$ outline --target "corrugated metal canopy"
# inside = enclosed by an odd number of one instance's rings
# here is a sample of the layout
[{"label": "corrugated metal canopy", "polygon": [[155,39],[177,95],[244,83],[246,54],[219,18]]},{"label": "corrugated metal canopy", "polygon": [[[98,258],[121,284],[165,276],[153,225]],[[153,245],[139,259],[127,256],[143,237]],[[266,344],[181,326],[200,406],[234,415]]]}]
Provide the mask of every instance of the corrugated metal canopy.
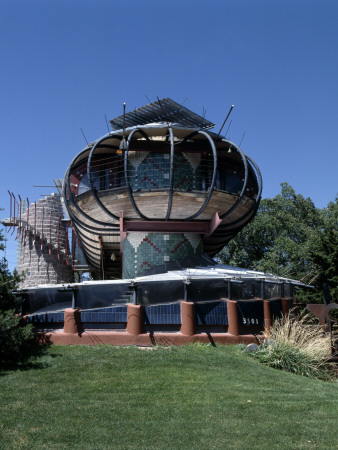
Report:
[{"label": "corrugated metal canopy", "polygon": [[[168,98],[164,98],[155,102],[154,102],[130,112],[125,115],[125,128],[159,122],[166,122],[175,123],[192,128],[207,129],[213,128],[215,125],[204,118],[198,115],[181,105]],[[123,129],[124,118],[122,115],[109,121],[113,130]]]}]

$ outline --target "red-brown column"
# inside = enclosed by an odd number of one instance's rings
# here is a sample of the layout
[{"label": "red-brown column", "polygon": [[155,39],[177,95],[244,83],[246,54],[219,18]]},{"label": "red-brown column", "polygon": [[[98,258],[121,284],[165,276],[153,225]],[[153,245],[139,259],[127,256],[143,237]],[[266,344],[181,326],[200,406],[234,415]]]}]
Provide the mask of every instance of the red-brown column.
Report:
[{"label": "red-brown column", "polygon": [[239,318],[237,305],[237,301],[229,300],[227,300],[227,304],[228,324],[228,333],[232,335],[237,336],[239,335]]},{"label": "red-brown column", "polygon": [[194,307],[194,306],[193,302],[189,302],[181,301],[181,333],[185,335],[190,336],[194,335],[195,331]]},{"label": "red-brown column", "polygon": [[127,327],[127,332],[135,336],[140,334],[143,333],[144,324],[143,321],[143,307],[142,305],[138,305],[128,304],[128,309],[127,314],[128,318]]},{"label": "red-brown column", "polygon": [[79,334],[82,330],[81,318],[81,314],[80,310],[76,309],[67,308],[64,312],[64,333],[77,334]]},{"label": "red-brown column", "polygon": [[271,313],[270,302],[266,300],[263,301],[264,309],[264,320],[266,331],[268,332],[270,331],[271,323]]},{"label": "red-brown column", "polygon": [[289,304],[286,298],[282,298],[281,301],[282,301],[282,305],[283,315],[286,316],[289,314]]}]

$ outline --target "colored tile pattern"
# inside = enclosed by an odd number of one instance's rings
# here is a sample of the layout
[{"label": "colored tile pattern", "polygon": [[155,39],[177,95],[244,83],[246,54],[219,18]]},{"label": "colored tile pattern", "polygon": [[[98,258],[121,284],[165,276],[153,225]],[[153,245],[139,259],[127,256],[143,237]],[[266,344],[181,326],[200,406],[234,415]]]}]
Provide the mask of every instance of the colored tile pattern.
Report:
[{"label": "colored tile pattern", "polygon": [[194,234],[184,233],[174,233],[170,234],[158,233],[129,233],[123,244],[123,278],[133,278],[143,274],[146,269],[152,269],[165,263],[169,263],[179,259],[185,260],[192,257],[201,255],[203,252],[203,245],[200,236]]},{"label": "colored tile pattern", "polygon": [[[170,164],[169,145],[168,147],[168,153],[140,152],[130,152],[128,163],[128,174],[131,186],[133,190],[162,189],[169,189]],[[178,153],[174,154],[173,170],[174,177],[173,184],[175,190],[184,191],[188,191],[194,189],[201,189],[202,184],[199,167],[201,158],[199,154],[193,154]]]},{"label": "colored tile pattern", "polygon": [[194,303],[195,313],[195,321],[196,325],[228,325],[227,304],[224,300],[223,302]]}]

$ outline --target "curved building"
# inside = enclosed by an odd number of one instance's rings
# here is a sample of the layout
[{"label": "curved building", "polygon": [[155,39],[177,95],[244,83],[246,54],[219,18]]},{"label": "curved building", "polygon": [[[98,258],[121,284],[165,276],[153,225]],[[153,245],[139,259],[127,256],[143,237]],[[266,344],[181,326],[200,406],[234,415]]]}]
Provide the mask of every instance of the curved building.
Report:
[{"label": "curved building", "polygon": [[93,275],[97,279],[130,278],[185,267],[200,265],[218,253],[255,215],[261,198],[262,184],[260,171],[254,161],[242,152],[238,145],[209,130],[215,125],[169,99],[165,98],[111,120],[112,131],[89,145],[74,158],[66,172],[63,183],[63,199],[77,236]]}]

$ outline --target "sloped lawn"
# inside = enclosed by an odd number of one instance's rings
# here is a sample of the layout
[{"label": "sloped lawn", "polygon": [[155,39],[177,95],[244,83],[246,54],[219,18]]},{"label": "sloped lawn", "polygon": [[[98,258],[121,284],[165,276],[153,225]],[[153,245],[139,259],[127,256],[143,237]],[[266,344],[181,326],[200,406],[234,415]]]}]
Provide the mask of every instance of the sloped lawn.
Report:
[{"label": "sloped lawn", "polygon": [[338,438],[338,384],[312,380],[266,367],[244,355],[238,346],[217,347],[190,345],[184,347],[156,348],[152,350],[132,347],[87,346],[50,347],[43,357],[19,369],[2,370],[0,378],[0,448],[17,449],[214,449],[337,448]]}]

